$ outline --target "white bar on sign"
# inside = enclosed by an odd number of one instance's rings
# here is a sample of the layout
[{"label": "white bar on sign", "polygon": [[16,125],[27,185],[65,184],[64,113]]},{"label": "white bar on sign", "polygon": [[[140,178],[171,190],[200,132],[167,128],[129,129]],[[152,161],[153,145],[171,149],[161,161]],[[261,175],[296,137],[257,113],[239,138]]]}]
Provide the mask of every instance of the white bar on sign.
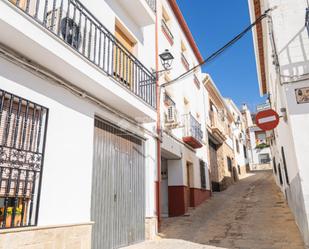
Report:
[{"label": "white bar on sign", "polygon": [[271,122],[271,121],[275,121],[276,120],[276,116],[269,116],[271,117],[267,117],[259,119],[259,123],[261,124]]}]

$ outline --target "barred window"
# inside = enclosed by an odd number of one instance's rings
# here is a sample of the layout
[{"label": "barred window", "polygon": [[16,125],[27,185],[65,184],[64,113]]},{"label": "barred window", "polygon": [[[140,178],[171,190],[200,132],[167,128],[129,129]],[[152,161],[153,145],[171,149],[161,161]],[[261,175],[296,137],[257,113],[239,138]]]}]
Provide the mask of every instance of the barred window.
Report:
[{"label": "barred window", "polygon": [[201,184],[201,188],[206,189],[206,175],[205,166],[205,162],[201,160],[200,161],[200,168]]},{"label": "barred window", "polygon": [[43,156],[47,115],[48,110],[46,108],[2,90],[0,88],[0,228],[10,228],[17,227],[32,226],[37,224],[37,218],[39,197],[41,181],[41,173],[43,160]]}]

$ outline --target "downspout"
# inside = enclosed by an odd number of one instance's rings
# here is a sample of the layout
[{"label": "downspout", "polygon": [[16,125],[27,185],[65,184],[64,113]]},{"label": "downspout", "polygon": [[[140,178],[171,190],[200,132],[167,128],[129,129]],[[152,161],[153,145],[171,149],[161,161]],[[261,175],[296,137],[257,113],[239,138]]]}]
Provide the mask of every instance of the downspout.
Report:
[{"label": "downspout", "polygon": [[[156,74],[156,88],[157,110],[157,135],[158,133],[157,140],[157,178],[155,183],[156,189],[156,201],[155,199],[156,207],[157,219],[158,227],[158,231],[159,231],[161,223],[161,199],[160,201],[161,193],[161,134],[161,127],[160,106],[160,93],[159,76],[157,72]],[[155,54],[156,72],[160,71],[159,70],[159,49],[158,34],[159,30],[158,23],[158,1],[156,1],[156,5],[155,32]]]}]

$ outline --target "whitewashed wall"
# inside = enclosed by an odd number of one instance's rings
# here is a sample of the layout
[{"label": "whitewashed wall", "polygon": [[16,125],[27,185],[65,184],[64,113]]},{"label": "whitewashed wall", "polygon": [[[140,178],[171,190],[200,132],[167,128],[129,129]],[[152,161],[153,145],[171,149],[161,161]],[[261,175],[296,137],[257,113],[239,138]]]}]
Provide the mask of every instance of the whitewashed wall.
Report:
[{"label": "whitewashed wall", "polygon": [[154,146],[155,140],[148,135],[146,136],[141,130],[124,120],[70,93],[52,82],[38,77],[14,64],[0,58],[0,88],[4,90],[30,100],[49,108],[49,116],[46,141],[46,146],[40,204],[39,221],[38,225],[55,225],[77,223],[90,221],[92,168],[93,148],[94,116],[97,115],[147,138],[146,147],[146,191],[147,193],[146,204],[147,215],[152,216],[154,208],[154,194],[153,179],[155,160],[156,156]]},{"label": "whitewashed wall", "polygon": [[[309,172],[308,168],[309,152],[309,103],[305,104],[296,104],[295,89],[303,87],[309,87],[309,81],[308,77],[309,69],[308,63],[309,51],[309,44],[308,33],[304,26],[305,22],[305,10],[308,6],[306,1],[300,0],[287,1],[281,0],[263,0],[262,5],[264,10],[270,7],[276,7],[271,13],[273,26],[270,22],[264,22],[264,27],[266,67],[268,90],[271,95],[271,99],[272,107],[282,115],[281,108],[286,108],[287,112],[287,120],[281,119],[278,127],[275,131],[275,141],[272,150],[277,162],[281,164],[283,175],[283,182],[282,190],[287,196],[288,202],[296,218],[296,221],[303,235],[306,244],[309,246],[309,231],[308,227],[309,207]],[[290,184],[286,183],[281,150],[284,146],[287,168]],[[273,54],[277,54],[280,67],[275,68],[273,64]],[[268,35],[270,31],[273,31],[275,48]],[[251,8],[253,12],[252,1],[249,1]],[[254,34],[255,47],[256,45],[256,34]]]}]

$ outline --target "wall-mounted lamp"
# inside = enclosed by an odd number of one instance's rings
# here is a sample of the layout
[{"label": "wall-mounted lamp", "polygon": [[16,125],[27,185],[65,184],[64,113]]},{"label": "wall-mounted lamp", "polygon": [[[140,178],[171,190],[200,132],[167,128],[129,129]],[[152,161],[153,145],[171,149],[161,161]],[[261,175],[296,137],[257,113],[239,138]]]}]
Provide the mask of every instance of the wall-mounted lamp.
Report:
[{"label": "wall-mounted lamp", "polygon": [[164,52],[159,55],[161,62],[161,63],[165,70],[169,70],[171,68],[173,60],[174,60],[174,56],[170,53],[168,49],[167,48]]}]

